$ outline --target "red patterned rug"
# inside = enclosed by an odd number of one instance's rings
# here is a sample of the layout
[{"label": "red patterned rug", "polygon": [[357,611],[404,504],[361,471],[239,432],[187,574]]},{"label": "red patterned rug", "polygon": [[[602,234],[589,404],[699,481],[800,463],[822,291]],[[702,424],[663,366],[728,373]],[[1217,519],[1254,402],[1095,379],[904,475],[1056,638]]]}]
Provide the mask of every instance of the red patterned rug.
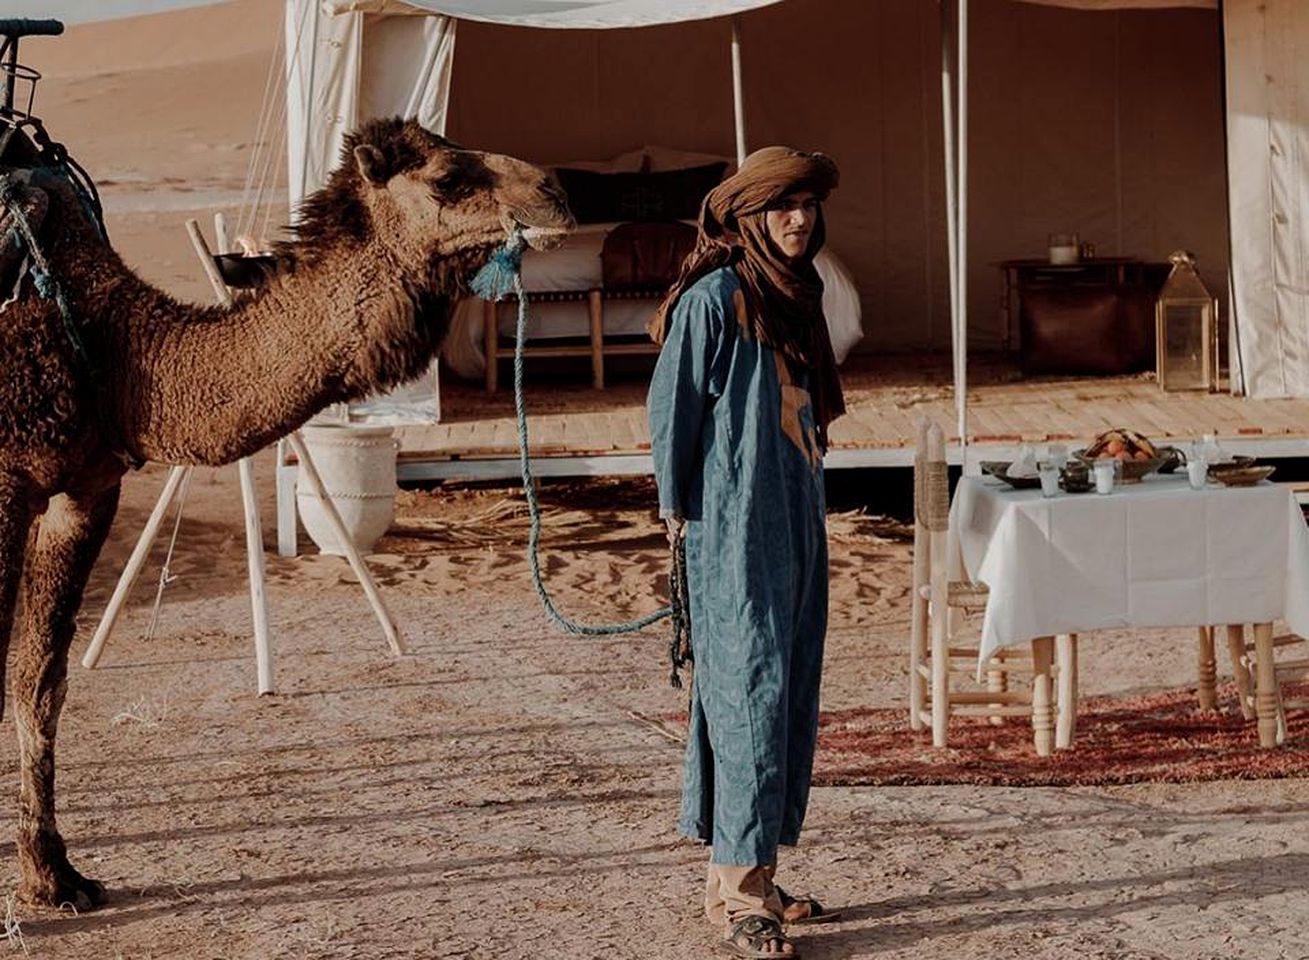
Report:
[{"label": "red patterned rug", "polygon": [[[1221,711],[1200,711],[1193,689],[1172,690],[1147,695],[1087,698],[1080,703],[1074,747],[1043,759],[1034,752],[1030,722],[1012,719],[997,727],[983,719],[961,718],[951,721],[949,747],[933,749],[929,730],[914,734],[908,727],[907,708],[867,708],[826,712],[821,716],[814,785],[908,785],[969,784],[1003,786],[1086,786],[1149,782],[1197,782],[1227,779],[1267,779],[1309,776],[1309,716],[1291,714],[1286,743],[1269,751],[1259,747],[1255,721],[1244,721],[1237,712],[1235,687],[1219,688]],[[665,731],[684,738],[686,714],[663,717]]]},{"label": "red patterned rug", "polygon": [[1080,703],[1074,747],[1043,759],[1034,752],[1030,722],[1010,720],[998,727],[982,719],[962,718],[951,721],[949,747],[933,749],[929,731],[914,733],[908,729],[907,709],[858,709],[823,714],[815,783],[825,785],[971,784],[1017,786],[1103,785],[1142,782],[1196,782],[1226,779],[1262,779],[1309,776],[1309,718],[1291,714],[1286,743],[1269,751],[1259,747],[1256,725],[1239,717],[1234,688],[1219,691],[1223,711],[1200,711],[1192,688],[1139,696],[1089,698]]}]

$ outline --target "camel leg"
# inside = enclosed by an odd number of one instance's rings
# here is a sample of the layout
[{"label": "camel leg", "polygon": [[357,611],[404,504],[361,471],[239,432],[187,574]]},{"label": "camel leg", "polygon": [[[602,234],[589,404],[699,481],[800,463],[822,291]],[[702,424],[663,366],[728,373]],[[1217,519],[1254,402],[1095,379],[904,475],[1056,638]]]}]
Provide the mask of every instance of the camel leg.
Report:
[{"label": "camel leg", "polygon": [[17,848],[22,878],[19,893],[25,901],[56,906],[67,903],[83,910],[104,901],[104,886],[83,876],[71,866],[55,821],[55,744],[59,717],[67,689],[67,662],[78,610],[89,574],[107,536],[118,502],[119,488],[117,484],[96,494],[62,495],[53,498],[29,545],[23,586],[24,605],[22,627],[12,680],[20,753],[21,775]]},{"label": "camel leg", "polygon": [[3,696],[5,673],[15,611],[17,591],[21,579],[23,559],[32,515],[25,486],[12,477],[0,476],[0,714],[3,714]]}]

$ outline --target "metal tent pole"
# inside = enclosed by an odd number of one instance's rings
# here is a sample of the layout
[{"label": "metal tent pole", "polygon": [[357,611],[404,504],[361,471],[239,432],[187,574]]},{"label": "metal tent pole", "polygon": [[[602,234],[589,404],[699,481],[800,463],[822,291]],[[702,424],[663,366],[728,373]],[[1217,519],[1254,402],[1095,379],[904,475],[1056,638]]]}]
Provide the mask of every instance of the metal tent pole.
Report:
[{"label": "metal tent pole", "polygon": [[956,147],[958,160],[957,269],[956,359],[955,380],[957,427],[959,438],[961,463],[966,471],[967,461],[967,345],[968,337],[967,314],[968,263],[967,252],[968,222],[967,208],[968,188],[968,48],[969,0],[958,0],[957,118],[958,132]]},{"label": "metal tent pole", "polygon": [[952,66],[954,46],[950,0],[940,0],[940,17],[942,41],[941,66],[946,218],[952,369],[957,394],[959,385],[958,378],[961,345],[959,341],[959,261],[957,187],[957,161],[955,111],[954,106],[955,80]]},{"label": "metal tent pole", "polygon": [[731,19],[731,56],[734,118],[737,166],[739,167],[746,157],[746,139],[743,94],[739,16]]}]

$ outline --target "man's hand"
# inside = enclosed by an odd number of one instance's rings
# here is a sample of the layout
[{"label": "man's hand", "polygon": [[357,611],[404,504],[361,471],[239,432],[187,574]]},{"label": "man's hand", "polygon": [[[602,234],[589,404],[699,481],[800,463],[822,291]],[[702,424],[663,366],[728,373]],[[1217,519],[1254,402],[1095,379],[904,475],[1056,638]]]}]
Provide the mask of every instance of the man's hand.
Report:
[{"label": "man's hand", "polygon": [[668,541],[671,547],[676,547],[679,540],[683,539],[685,535],[686,519],[681,517],[670,517],[665,518],[666,530]]}]

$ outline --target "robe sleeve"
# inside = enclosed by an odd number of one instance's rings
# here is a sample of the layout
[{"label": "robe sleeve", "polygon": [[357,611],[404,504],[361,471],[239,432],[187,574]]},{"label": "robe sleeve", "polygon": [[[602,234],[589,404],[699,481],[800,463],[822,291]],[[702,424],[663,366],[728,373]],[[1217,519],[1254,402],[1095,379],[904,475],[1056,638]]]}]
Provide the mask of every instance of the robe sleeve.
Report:
[{"label": "robe sleeve", "polygon": [[648,392],[647,405],[654,473],[658,488],[660,517],[686,517],[690,490],[696,475],[702,468],[702,430],[705,416],[720,391],[713,374],[716,359],[723,342],[725,310],[722,301],[699,290],[690,290],[680,298],[673,312]]}]

